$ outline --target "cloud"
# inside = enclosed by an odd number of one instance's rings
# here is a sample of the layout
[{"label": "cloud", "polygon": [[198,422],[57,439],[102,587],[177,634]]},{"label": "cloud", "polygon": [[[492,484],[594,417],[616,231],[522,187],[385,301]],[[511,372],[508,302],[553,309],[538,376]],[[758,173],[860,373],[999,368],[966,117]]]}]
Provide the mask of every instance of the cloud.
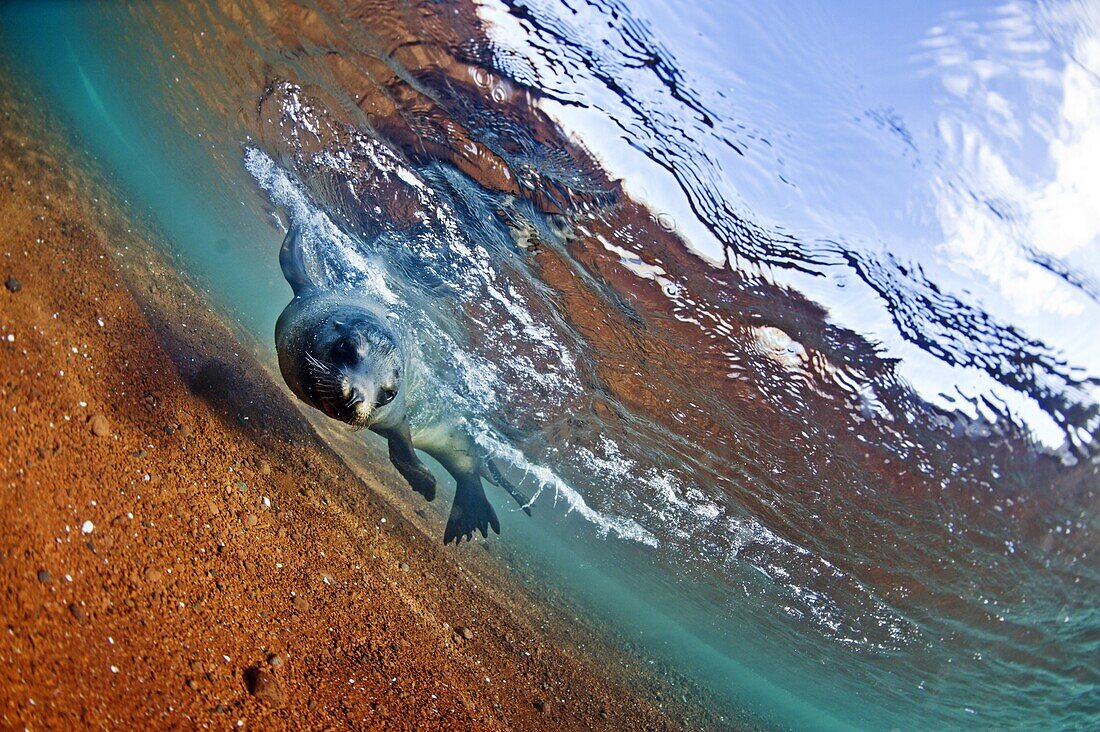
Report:
[{"label": "cloud", "polygon": [[[1021,316],[1079,316],[1091,306],[1089,292],[1076,284],[1091,279],[1100,258],[1100,62],[1100,21],[1087,9],[1074,17],[1072,36],[1058,49],[1047,41],[1049,20],[1031,15],[1045,10],[1009,3],[991,21],[935,28],[925,44],[942,73],[942,86],[963,104],[947,104],[937,126],[944,150],[940,175],[936,181],[936,210],[943,236],[939,249],[959,274],[987,278]],[[1054,257],[1076,272],[1068,279],[1047,265]],[[1068,17],[1066,6],[1058,5],[1058,20],[1064,26]]]}]

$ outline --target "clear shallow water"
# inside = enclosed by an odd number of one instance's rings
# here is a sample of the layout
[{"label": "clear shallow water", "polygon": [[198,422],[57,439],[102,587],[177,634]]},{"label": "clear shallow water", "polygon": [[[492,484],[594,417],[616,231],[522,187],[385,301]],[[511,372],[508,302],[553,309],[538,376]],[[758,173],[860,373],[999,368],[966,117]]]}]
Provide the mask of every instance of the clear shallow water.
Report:
[{"label": "clear shallow water", "polygon": [[199,273],[227,314],[266,340],[289,294],[276,267],[277,244],[288,216],[307,228],[316,271],[388,301],[431,365],[435,391],[463,409],[485,445],[536,500],[533,520],[498,502],[507,541],[649,655],[779,726],[804,728],[1095,727],[1100,715],[1095,514],[1098,354],[1088,325],[1097,313],[1095,182],[1100,29],[1088,6],[934,5],[876,16],[864,8],[806,5],[780,14],[738,5],[484,4],[477,6],[349,7],[6,7],[2,46],[143,211],[160,223],[185,268]]}]

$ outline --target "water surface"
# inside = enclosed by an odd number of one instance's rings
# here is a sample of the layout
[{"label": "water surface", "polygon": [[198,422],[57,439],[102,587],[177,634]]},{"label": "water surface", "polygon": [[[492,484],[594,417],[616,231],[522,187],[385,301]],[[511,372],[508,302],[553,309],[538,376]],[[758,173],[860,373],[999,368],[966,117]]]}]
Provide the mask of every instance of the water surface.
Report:
[{"label": "water surface", "polygon": [[182,268],[199,276],[224,314],[267,342],[289,292],[277,269],[278,242],[290,220],[303,226],[315,274],[385,301],[430,368],[432,394],[456,407],[534,504],[531,520],[494,494],[507,547],[529,557],[523,580],[552,582],[650,660],[711,689],[724,711],[791,728],[1090,728],[1100,724],[1096,539],[1099,348],[1090,327],[1098,311],[1100,113],[1100,19],[1088,4],[1003,5],[947,2],[878,10],[831,2],[764,11],[747,3],[488,2],[469,5],[250,4],[5,7],[1,48],[143,213],[159,223]]}]

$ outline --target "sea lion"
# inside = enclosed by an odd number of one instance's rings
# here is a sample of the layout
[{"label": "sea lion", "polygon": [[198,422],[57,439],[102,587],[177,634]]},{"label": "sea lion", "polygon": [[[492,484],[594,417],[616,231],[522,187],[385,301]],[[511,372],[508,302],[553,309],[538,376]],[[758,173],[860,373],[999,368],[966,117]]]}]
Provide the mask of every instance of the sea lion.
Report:
[{"label": "sea lion", "polygon": [[471,538],[476,529],[486,538],[490,529],[500,534],[500,522],[485,495],[481,480],[483,474],[505,490],[530,514],[526,499],[503,477],[495,464],[483,455],[461,421],[446,409],[412,409],[414,413],[431,415],[423,424],[410,425],[409,414],[416,400],[429,398],[428,394],[410,394],[409,385],[425,384],[423,365],[409,355],[381,304],[356,292],[326,288],[310,278],[302,256],[300,230],[292,224],[280,251],[280,266],[295,295],[276,321],[275,337],[280,370],[288,387],[298,398],[330,417],[360,429],[366,428],[387,438],[391,463],[419,495],[432,502],[436,493],[436,478],[416,455],[416,448],[435,458],[456,480],[455,495],[444,534],[444,544]]}]

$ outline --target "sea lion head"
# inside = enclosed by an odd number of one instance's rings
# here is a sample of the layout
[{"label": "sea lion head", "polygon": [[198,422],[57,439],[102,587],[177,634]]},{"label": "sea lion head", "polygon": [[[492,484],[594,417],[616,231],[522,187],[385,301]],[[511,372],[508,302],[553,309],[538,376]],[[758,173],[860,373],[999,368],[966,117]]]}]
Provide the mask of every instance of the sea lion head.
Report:
[{"label": "sea lion head", "polygon": [[355,313],[342,312],[319,322],[301,357],[300,383],[303,394],[307,401],[330,417],[346,423],[358,429],[367,428],[403,417],[402,378],[402,351],[396,338],[380,319],[367,312]]}]

